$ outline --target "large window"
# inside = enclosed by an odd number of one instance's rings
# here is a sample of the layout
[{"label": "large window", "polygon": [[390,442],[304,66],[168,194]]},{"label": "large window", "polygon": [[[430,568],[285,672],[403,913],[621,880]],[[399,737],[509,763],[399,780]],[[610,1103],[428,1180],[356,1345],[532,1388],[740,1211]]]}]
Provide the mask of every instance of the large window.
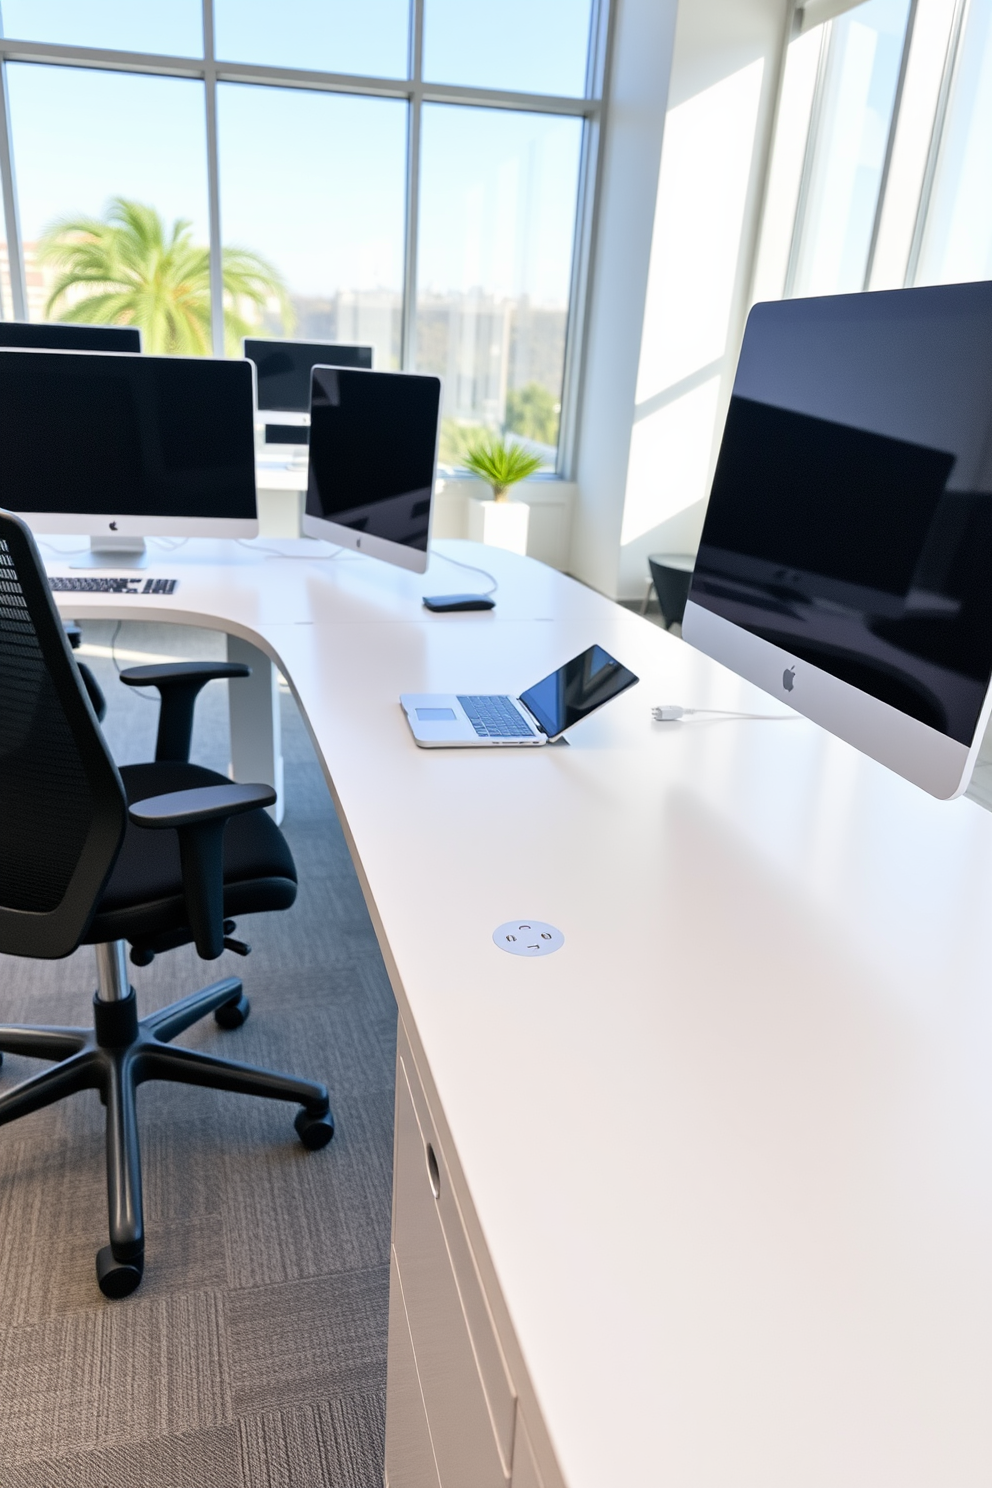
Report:
[{"label": "large window", "polygon": [[[206,244],[209,234],[203,84],[194,80],[15,63],[6,68],[29,319],[67,319],[100,291],[99,283],[57,256],[56,239],[81,240],[90,222],[95,226],[115,212],[115,200],[151,205],[163,224],[187,222],[189,242]],[[209,270],[202,262],[203,342],[191,350],[210,349]],[[70,275],[74,280],[53,304],[52,295]]]},{"label": "large window", "polygon": [[[754,298],[842,292],[987,278],[992,270],[992,0],[809,0],[798,10],[799,32],[788,48],[754,281]],[[807,11],[821,23],[802,30]]]},{"label": "large window", "polygon": [[[224,83],[218,89],[221,220],[225,248],[250,246],[277,267],[288,294],[288,311],[276,301],[264,311],[260,330],[277,336],[288,330],[301,337],[373,344],[377,368],[398,368],[401,356],[407,122],[405,105],[398,100]],[[261,195],[273,210],[260,212],[260,182],[272,183]]]},{"label": "large window", "polygon": [[460,446],[480,428],[504,428],[533,444],[552,467],[558,439],[581,128],[577,119],[433,104],[423,110],[416,339],[417,367],[444,377],[443,463],[457,464]]},{"label": "large window", "polygon": [[149,351],[238,354],[243,333],[372,343],[377,367],[438,370],[445,378],[445,460],[454,465],[479,429],[498,430],[538,451],[547,469],[562,469],[561,409],[573,336],[578,202],[590,213],[591,134],[600,116],[590,63],[591,38],[602,36],[605,0],[201,0],[154,5],[125,0],[0,0],[0,76],[3,86],[0,151],[6,241],[0,244],[0,310],[4,316],[139,323]]},{"label": "large window", "polygon": [[992,3],[988,0],[971,0],[960,43],[952,85],[938,152],[915,278],[922,283],[962,281],[992,277]]}]

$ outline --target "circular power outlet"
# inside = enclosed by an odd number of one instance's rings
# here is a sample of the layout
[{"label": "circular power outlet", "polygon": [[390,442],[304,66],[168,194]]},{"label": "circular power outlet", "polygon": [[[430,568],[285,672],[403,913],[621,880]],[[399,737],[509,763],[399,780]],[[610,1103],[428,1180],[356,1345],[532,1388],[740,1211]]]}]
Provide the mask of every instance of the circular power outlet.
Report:
[{"label": "circular power outlet", "polygon": [[564,936],[562,932],[550,924],[536,920],[514,920],[500,925],[493,933],[493,941],[501,949],[511,954],[529,957],[546,955],[558,950],[564,943]]}]

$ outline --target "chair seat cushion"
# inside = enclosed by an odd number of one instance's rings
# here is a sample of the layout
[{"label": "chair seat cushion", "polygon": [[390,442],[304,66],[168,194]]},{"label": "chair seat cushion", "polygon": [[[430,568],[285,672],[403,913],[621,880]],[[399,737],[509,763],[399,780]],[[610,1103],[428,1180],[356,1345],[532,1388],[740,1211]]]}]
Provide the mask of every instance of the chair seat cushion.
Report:
[{"label": "chair seat cushion", "polygon": [[[183,928],[187,924],[177,833],[169,829],[145,829],[128,822],[124,842],[85,939],[89,943],[121,938],[132,939]],[[295,864],[284,836],[265,811],[260,809],[230,818],[224,833],[224,916],[287,908],[295,901],[297,880]],[[230,784],[228,777],[190,763],[164,762],[121,766],[120,772],[129,804],[149,797],[207,785]]]}]

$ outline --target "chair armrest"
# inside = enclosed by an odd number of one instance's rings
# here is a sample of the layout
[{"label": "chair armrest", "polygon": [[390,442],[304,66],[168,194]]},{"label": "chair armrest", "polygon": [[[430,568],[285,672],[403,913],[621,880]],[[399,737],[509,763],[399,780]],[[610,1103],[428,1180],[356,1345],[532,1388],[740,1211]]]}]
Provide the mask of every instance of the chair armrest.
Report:
[{"label": "chair armrest", "polygon": [[230,784],[201,787],[149,797],[129,806],[129,820],[138,827],[154,829],[174,828],[178,835],[183,888],[187,916],[198,954],[204,959],[216,959],[224,948],[224,899],[223,840],[226,823],[231,816],[272,805],[277,798],[275,790],[267,784]]},{"label": "chair armrest", "polygon": [[178,662],[137,666],[120,671],[120,679],[125,685],[140,687],[155,685],[161,689],[178,686],[188,686],[191,681],[198,681],[201,686],[211,680],[235,677],[245,677],[251,675],[251,668],[243,663],[219,662]]},{"label": "chair armrest", "polygon": [[156,762],[188,762],[190,751],[195,703],[198,693],[210,680],[243,678],[251,675],[251,668],[243,663],[219,662],[178,662],[131,667],[121,672],[120,679],[124,684],[133,687],[155,686],[159,689],[161,701],[155,758]]},{"label": "chair armrest", "polygon": [[270,807],[277,799],[275,790],[268,784],[231,784],[198,787],[148,798],[129,805],[129,817],[135,825],[150,829],[194,827],[227,820],[230,816],[254,809]]}]

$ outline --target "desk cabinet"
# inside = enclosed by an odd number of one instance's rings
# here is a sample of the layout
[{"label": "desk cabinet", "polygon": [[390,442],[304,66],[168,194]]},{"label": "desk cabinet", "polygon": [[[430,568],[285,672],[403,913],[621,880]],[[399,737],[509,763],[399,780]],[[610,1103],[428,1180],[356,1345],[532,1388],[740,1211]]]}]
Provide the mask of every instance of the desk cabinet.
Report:
[{"label": "desk cabinet", "polygon": [[[445,1159],[407,1043],[401,1032],[397,1063],[395,1154],[386,1455],[388,1488],[505,1488],[511,1480],[516,1419],[516,1398],[452,1188]],[[430,1441],[434,1463],[427,1462],[424,1440]]]}]

